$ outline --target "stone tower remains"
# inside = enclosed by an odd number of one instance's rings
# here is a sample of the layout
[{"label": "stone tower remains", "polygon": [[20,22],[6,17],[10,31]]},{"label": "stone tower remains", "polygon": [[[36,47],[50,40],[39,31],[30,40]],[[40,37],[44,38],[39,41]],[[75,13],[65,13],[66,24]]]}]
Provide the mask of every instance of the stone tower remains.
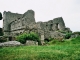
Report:
[{"label": "stone tower remains", "polygon": [[44,35],[44,38],[41,39],[46,39],[50,37],[53,38],[61,36],[60,37],[62,36],[62,33],[58,32],[61,31],[71,32],[71,30],[70,29],[65,27],[65,24],[62,17],[59,17],[52,20],[50,20],[46,22],[35,22],[35,14],[33,10],[29,10],[23,14],[13,13],[4,11],[3,16],[3,24],[4,36],[15,36],[20,34],[24,32],[31,32],[32,31],[38,33],[40,35]]},{"label": "stone tower remains", "polygon": [[18,33],[23,32],[27,24],[28,25],[32,23],[35,23],[34,12],[35,11],[29,10],[23,14],[13,13],[4,11],[3,16],[3,24],[4,34],[5,36],[12,35],[13,33],[13,35]]}]

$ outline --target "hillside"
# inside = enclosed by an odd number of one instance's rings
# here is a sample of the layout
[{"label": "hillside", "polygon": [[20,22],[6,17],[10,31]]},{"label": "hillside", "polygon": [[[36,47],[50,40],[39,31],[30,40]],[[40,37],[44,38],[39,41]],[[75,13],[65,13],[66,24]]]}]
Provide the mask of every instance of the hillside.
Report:
[{"label": "hillside", "polygon": [[55,44],[46,46],[47,45],[43,46],[25,46],[11,47],[4,47],[0,48],[0,59],[5,60],[80,60],[80,37],[75,38],[70,40],[65,40],[64,42],[60,42]]}]

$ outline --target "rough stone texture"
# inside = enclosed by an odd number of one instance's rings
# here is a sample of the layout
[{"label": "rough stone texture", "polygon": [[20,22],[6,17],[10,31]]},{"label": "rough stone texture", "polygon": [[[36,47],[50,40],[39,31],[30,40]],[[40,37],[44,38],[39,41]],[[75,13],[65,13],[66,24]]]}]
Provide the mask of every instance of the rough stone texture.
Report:
[{"label": "rough stone texture", "polygon": [[51,30],[50,34],[52,39],[53,38],[55,39],[62,40],[63,39],[65,35],[62,33],[57,31],[53,32]]},{"label": "rough stone texture", "polygon": [[65,31],[68,32],[72,33],[73,32],[69,29],[71,28],[65,28]]},{"label": "rough stone texture", "polygon": [[[62,36],[64,37],[64,34],[63,34],[59,32],[55,32],[58,31],[62,31],[71,32],[71,30],[70,29],[65,27],[65,24],[62,17],[59,17],[52,20],[47,21],[49,22],[37,22],[38,29],[37,27],[38,30],[39,28],[39,33],[41,36],[40,30],[44,31],[41,33],[44,33],[44,38],[47,39],[51,37],[51,38],[55,38],[55,35],[57,39],[58,38]],[[59,36],[58,37],[58,35],[59,35]]]},{"label": "rough stone texture", "polygon": [[24,32],[26,26],[28,26],[32,23],[35,23],[34,12],[35,11],[29,10],[23,14],[13,13],[4,11],[3,16],[3,23],[4,31],[4,35],[17,35],[19,33]]},{"label": "rough stone texture", "polygon": [[73,38],[80,37],[80,35],[78,34],[72,34],[70,38]]},{"label": "rough stone texture", "polygon": [[44,45],[44,35],[45,34],[41,35],[41,44]]},{"label": "rough stone texture", "polygon": [[58,30],[64,31],[65,29],[65,24],[62,17],[57,18],[53,19],[53,24],[56,24],[52,26],[55,26],[55,29]]},{"label": "rough stone texture", "polygon": [[26,41],[26,45],[38,45],[38,42],[34,41],[28,40]]},{"label": "rough stone texture", "polygon": [[7,41],[9,42],[0,43],[1,48],[2,47],[5,46],[17,46],[21,45],[21,43],[17,41]]},{"label": "rough stone texture", "polygon": [[[62,36],[64,36],[60,33],[54,31],[62,31],[71,32],[71,30],[70,29],[65,27],[65,24],[62,17],[59,17],[52,20],[50,20],[46,22],[35,22],[35,16],[34,18],[35,14],[33,10],[29,10],[23,14],[14,13],[8,12],[5,11],[3,14],[3,24],[4,30],[3,28],[4,32],[4,36],[7,36],[5,35],[10,36],[8,35],[13,36],[15,36],[20,34],[24,32],[31,32],[32,31],[37,33],[41,36],[42,35],[44,35],[44,39],[52,37],[53,38],[55,38],[55,34],[58,38],[60,36],[61,37]],[[59,34],[59,36],[57,35]]]}]

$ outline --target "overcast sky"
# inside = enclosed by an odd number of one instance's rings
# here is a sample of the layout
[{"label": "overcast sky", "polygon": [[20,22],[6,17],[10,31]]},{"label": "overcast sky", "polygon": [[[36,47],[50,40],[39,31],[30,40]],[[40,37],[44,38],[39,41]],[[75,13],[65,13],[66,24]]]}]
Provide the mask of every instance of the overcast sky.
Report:
[{"label": "overcast sky", "polygon": [[[5,11],[10,11],[14,13],[21,13],[22,14],[28,10],[31,9],[35,11],[35,20],[38,21],[46,21],[51,20],[57,17],[63,17],[66,27],[68,27],[73,31],[80,31],[80,0],[0,0],[0,12],[3,13]],[[3,27],[3,23],[1,19],[0,23],[0,27]]]}]

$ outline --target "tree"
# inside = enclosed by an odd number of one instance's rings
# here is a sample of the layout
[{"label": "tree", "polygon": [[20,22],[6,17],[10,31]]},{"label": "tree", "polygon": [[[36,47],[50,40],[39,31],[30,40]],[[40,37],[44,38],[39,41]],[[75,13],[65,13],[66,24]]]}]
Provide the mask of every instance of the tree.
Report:
[{"label": "tree", "polygon": [[4,29],[0,28],[0,36],[3,36],[3,30]]},{"label": "tree", "polygon": [[0,21],[2,18],[2,13],[0,11]]}]

